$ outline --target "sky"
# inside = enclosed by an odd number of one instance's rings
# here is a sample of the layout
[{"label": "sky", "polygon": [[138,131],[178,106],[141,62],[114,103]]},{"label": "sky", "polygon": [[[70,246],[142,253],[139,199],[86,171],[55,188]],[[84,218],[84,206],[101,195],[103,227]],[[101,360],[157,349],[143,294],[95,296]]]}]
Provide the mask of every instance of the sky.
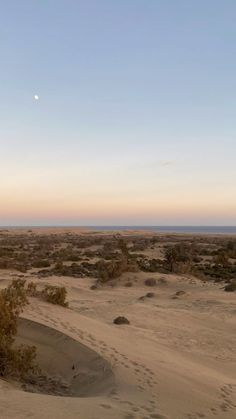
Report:
[{"label": "sky", "polygon": [[0,225],[236,225],[236,0],[7,0],[0,0]]}]

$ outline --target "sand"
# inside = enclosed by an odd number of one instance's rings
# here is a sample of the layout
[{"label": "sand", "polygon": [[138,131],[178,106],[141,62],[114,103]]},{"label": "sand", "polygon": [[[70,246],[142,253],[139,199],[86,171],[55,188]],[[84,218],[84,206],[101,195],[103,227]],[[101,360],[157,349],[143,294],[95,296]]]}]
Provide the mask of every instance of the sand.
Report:
[{"label": "sand", "polygon": [[[48,393],[48,391],[55,395],[60,394],[63,396],[68,394],[72,397],[86,397],[97,396],[103,394],[108,394],[115,386],[114,379],[114,375],[108,362],[96,352],[76,340],[57,330],[34,321],[21,318],[19,323],[18,330],[17,344],[35,345],[37,348],[37,361],[41,368],[41,377],[44,373],[48,377],[52,379],[52,385],[50,389],[44,383],[42,378],[40,387],[32,385],[27,387],[27,390],[33,392]],[[59,392],[58,392],[54,382],[60,380],[63,385]],[[63,386],[66,391],[63,392]]]},{"label": "sand", "polygon": [[[124,274],[116,287],[106,287],[95,290],[89,290],[94,281],[90,278],[80,278],[54,277],[40,279],[40,283],[51,283],[66,286],[68,291],[69,309],[53,305],[34,298],[23,314],[19,330],[19,341],[35,343],[39,349],[39,361],[52,377],[58,377],[70,387],[72,397],[25,392],[14,384],[0,380],[0,418],[21,419],[25,418],[52,419],[106,419],[110,418],[119,419],[196,419],[201,418],[232,419],[236,417],[236,294],[222,292],[222,284],[204,283],[197,279],[182,275],[149,274],[142,272]],[[6,286],[15,275],[11,271],[0,272],[1,286]],[[113,319],[119,315],[125,316],[130,320],[130,325],[113,325]],[[158,280],[165,278],[165,283],[159,281],[156,287],[146,287],[143,280],[150,277]],[[154,298],[141,298],[148,292],[154,292]],[[133,282],[133,286],[129,288],[123,285],[129,280]],[[177,291],[186,291],[177,296]],[[73,379],[77,373],[81,375]]]}]

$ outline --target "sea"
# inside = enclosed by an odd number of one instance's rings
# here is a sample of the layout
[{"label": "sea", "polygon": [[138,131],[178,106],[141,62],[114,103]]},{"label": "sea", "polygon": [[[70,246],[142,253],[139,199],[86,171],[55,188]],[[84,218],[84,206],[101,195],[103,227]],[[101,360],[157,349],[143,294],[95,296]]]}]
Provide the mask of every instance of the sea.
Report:
[{"label": "sea", "polygon": [[104,225],[106,226],[98,225],[100,226],[94,225],[83,226],[81,225],[29,225],[25,226],[0,226],[0,229],[8,229],[43,228],[76,228],[87,229],[97,231],[113,231],[126,230],[147,231],[165,233],[174,233],[205,234],[225,234],[232,235],[236,234],[236,226],[176,226],[172,225],[166,226],[149,226],[145,225],[141,226],[129,225]]}]

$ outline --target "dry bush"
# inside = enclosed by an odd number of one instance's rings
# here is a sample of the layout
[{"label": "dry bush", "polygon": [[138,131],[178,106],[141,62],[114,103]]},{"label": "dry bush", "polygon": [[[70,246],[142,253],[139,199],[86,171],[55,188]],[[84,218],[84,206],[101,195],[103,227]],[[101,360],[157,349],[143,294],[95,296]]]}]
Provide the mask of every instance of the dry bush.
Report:
[{"label": "dry bush", "polygon": [[35,260],[32,264],[33,267],[36,268],[45,268],[50,267],[50,261],[45,259],[38,259],[40,260]]},{"label": "dry bush", "polygon": [[177,273],[187,273],[191,272],[192,268],[192,262],[193,258],[195,255],[196,250],[194,246],[186,243],[177,243],[176,245],[172,246],[167,246],[165,250],[165,261],[164,259],[165,266],[169,271]]},{"label": "dry bush", "polygon": [[60,305],[64,307],[68,307],[68,302],[66,302],[67,291],[65,287],[54,286],[50,285],[46,285],[42,291],[41,294],[42,296],[46,301],[51,303],[54,304]]},{"label": "dry bush", "polygon": [[111,280],[112,279],[120,277],[124,271],[125,272],[127,269],[127,263],[126,259],[121,258],[123,259],[118,260],[114,260],[107,262],[103,260],[99,261],[97,265],[98,270],[98,274],[99,280],[101,283],[105,283]]},{"label": "dry bush", "polygon": [[154,298],[155,297],[155,293],[151,292],[148,292],[146,295],[147,298]]},{"label": "dry bush", "polygon": [[125,272],[136,272],[138,269],[137,263],[130,254],[126,242],[122,239],[118,239],[117,244],[118,250],[119,248],[119,253],[114,254],[110,254],[110,261],[100,260],[97,264],[97,272],[100,283],[105,283],[111,280],[119,277]]},{"label": "dry bush", "polygon": [[149,278],[144,281],[144,282],[146,286],[152,287],[157,285],[157,282],[155,278]]},{"label": "dry bush", "polygon": [[140,269],[145,272],[157,272],[166,273],[167,269],[163,266],[163,262],[161,259],[157,259],[153,258],[154,259],[148,259],[146,258],[139,254],[137,262]]},{"label": "dry bush", "polygon": [[235,280],[231,282],[225,286],[224,290],[227,292],[235,292],[236,290],[236,280]]},{"label": "dry bush", "polygon": [[31,297],[40,297],[47,301],[51,303],[60,305],[64,307],[68,307],[68,302],[66,302],[66,300],[67,292],[65,287],[46,285],[41,291],[37,289],[37,284],[33,282],[29,282],[26,287],[25,290],[27,295]]},{"label": "dry bush", "polygon": [[126,317],[122,316],[119,316],[113,320],[113,323],[118,325],[125,324],[130,324],[130,322]]},{"label": "dry bush", "polygon": [[19,316],[28,302],[24,286],[26,281],[18,279],[13,281],[9,286],[0,292],[0,310],[1,314],[0,319],[0,376],[4,377],[9,376],[14,376],[22,379],[30,372],[37,372],[37,367],[35,363],[36,353],[36,348],[33,346],[20,345],[22,346],[15,346],[15,339],[17,332],[17,323]]},{"label": "dry bush", "polygon": [[26,291],[27,295],[31,296],[32,297],[36,297],[38,294],[37,288],[37,284],[33,282],[29,282],[27,285]]}]

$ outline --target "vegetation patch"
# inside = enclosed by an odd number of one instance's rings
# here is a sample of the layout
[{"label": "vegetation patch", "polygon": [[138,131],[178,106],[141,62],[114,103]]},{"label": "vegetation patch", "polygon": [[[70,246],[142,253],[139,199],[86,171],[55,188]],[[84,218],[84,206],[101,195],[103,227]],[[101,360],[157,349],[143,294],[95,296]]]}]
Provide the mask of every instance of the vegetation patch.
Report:
[{"label": "vegetation patch", "polygon": [[17,332],[17,325],[18,319],[24,308],[28,303],[24,283],[20,280],[14,280],[11,285],[0,291],[0,314],[1,312],[0,321],[0,376],[3,377],[10,377],[9,376],[24,380],[29,373],[35,373],[38,371],[38,367],[36,363],[36,348],[33,346],[22,345],[18,346],[15,345],[15,340]]}]

